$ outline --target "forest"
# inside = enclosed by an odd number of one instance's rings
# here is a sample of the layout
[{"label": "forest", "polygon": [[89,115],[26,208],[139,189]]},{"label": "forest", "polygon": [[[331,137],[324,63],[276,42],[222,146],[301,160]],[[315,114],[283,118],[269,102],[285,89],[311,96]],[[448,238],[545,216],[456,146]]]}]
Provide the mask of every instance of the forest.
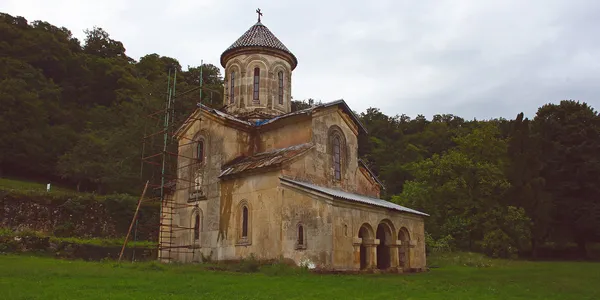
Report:
[{"label": "forest", "polygon": [[[430,215],[425,222],[428,248],[432,250],[456,249],[481,252],[498,257],[513,257],[524,254],[536,257],[545,249],[573,245],[580,257],[587,257],[593,244],[600,242],[600,114],[583,101],[549,99],[531,119],[519,113],[514,119],[468,120],[449,114],[434,115],[429,121],[425,116],[387,115],[375,107],[356,113],[369,131],[369,136],[360,136],[359,153],[386,186],[382,197],[393,202],[426,212]],[[100,26],[87,30],[83,41],[79,41],[68,29],[40,21],[28,22],[25,18],[0,13],[0,176],[49,181],[78,190],[101,194],[118,193],[139,194],[147,176],[141,171],[142,137],[161,126],[145,117],[164,108],[169,75],[177,71],[177,91],[189,91],[200,85],[200,73],[204,87],[201,103],[220,109],[223,80],[219,67],[212,64],[182,67],[176,59],[154,53],[135,59],[127,56],[124,43],[112,39]],[[199,101],[199,94],[195,92],[180,96],[174,119],[180,121],[193,111]],[[294,109],[306,107],[306,100],[294,100]]]}]

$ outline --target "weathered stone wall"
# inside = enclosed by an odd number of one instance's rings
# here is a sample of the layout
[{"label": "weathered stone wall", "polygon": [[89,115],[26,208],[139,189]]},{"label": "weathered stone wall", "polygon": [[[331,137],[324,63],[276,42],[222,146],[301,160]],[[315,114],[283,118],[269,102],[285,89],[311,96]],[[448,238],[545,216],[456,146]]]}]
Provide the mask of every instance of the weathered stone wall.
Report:
[{"label": "weathered stone wall", "polygon": [[[126,235],[137,205],[138,198],[126,195],[113,195],[99,196],[90,194],[68,193],[54,193],[0,189],[0,226],[16,230],[28,229],[43,232],[50,235],[74,237],[90,237],[111,238],[122,237]],[[159,211],[160,207],[159,203],[146,202],[141,206],[137,231],[138,240],[156,240],[158,236]]]},{"label": "weathered stone wall", "polygon": [[[335,215],[331,209],[331,201],[308,193],[300,192],[292,188],[282,185],[281,196],[283,200],[282,219],[283,242],[282,255],[286,258],[291,258],[298,264],[305,262],[309,262],[320,268],[330,268],[335,264],[332,256]],[[300,225],[303,226],[305,247],[300,248],[297,244]]]},{"label": "weathered stone wall", "polygon": [[[196,120],[185,132],[179,143],[180,154],[178,164],[180,181],[179,179],[174,198],[176,203],[173,218],[173,224],[183,229],[174,230],[173,240],[177,243],[173,246],[191,246],[208,248],[206,255],[210,254],[210,248],[215,248],[219,226],[221,191],[219,176],[223,164],[241,155],[248,155],[251,150],[249,133],[233,127],[224,125],[223,121],[207,113],[200,111],[200,120]],[[178,249],[170,252],[172,257],[182,261],[199,260],[201,250],[196,250],[194,254],[184,253],[193,251],[186,249]],[[194,224],[195,214],[199,214],[201,222],[201,232],[199,241],[194,241],[192,228]],[[200,137],[204,140],[205,150],[205,155],[202,163],[197,161],[197,141]],[[200,189],[204,193],[204,198],[195,196],[199,194],[196,186],[197,182],[201,182]]]},{"label": "weathered stone wall", "polygon": [[359,194],[368,196],[376,198],[380,198],[380,191],[381,189],[377,182],[373,180],[365,169],[360,166],[357,173],[356,171],[356,193]]},{"label": "weathered stone wall", "polygon": [[[260,259],[269,259],[278,258],[281,253],[282,246],[281,242],[282,206],[281,193],[279,187],[278,171],[269,173],[245,177],[241,179],[233,179],[225,181],[221,184],[222,198],[220,210],[221,225],[219,232],[219,239],[213,252],[215,258],[221,260],[236,260],[253,254]],[[247,206],[249,219],[248,226],[248,236],[246,240],[242,239],[242,206]]]},{"label": "weathered stone wall", "polygon": [[[359,229],[364,225],[371,229],[371,239],[378,242],[376,233],[379,224],[383,224],[390,229],[388,239],[384,244],[389,244],[393,251],[398,251],[400,246],[406,246],[408,254],[409,268],[420,269],[426,266],[423,219],[418,216],[333,198],[320,196],[308,190],[295,187],[284,183],[282,193],[287,213],[283,213],[283,227],[284,231],[283,254],[285,258],[290,258],[299,263],[308,260],[317,266],[342,270],[360,270],[360,246]],[[298,234],[297,228],[298,224],[305,224],[307,238],[306,249],[299,250],[294,247]],[[408,246],[398,242],[398,235],[401,230],[408,233],[410,241]],[[373,259],[376,260],[377,252],[373,250]],[[391,259],[399,256],[390,254]]]},{"label": "weathered stone wall", "polygon": [[[236,115],[262,108],[274,114],[283,114],[291,111],[291,79],[292,73],[290,64],[286,60],[273,56],[265,54],[241,54],[227,61],[225,69],[225,87],[224,104],[228,105],[227,110],[231,114]],[[253,99],[254,67],[260,68],[259,102],[255,103]],[[279,105],[278,96],[279,91],[278,74],[280,71],[284,73],[284,98],[283,105]],[[231,77],[231,73],[235,73],[234,86],[234,104],[229,103],[230,96]]]},{"label": "weathered stone wall", "polygon": [[260,141],[257,153],[258,152],[263,152],[271,150],[278,149],[311,142],[312,138],[312,121],[309,117],[305,118],[295,117],[296,118],[291,118],[277,122],[277,127],[261,131],[258,137]]},{"label": "weathered stone wall", "polygon": [[[336,107],[332,107],[316,113],[313,118],[310,128],[304,130],[311,130],[312,141],[315,145],[315,148],[301,158],[289,165],[284,167],[283,172],[284,175],[295,179],[306,181],[322,186],[335,187],[348,192],[379,198],[379,187],[374,183],[368,180],[360,169],[358,163],[358,139],[355,132],[356,128],[352,128],[353,124],[351,125],[344,119],[342,111]],[[343,178],[338,181],[334,179],[333,157],[331,151],[328,147],[330,129],[334,127],[342,131],[345,141],[345,147],[343,147],[343,158],[341,174]],[[298,136],[305,136],[303,133]]]}]

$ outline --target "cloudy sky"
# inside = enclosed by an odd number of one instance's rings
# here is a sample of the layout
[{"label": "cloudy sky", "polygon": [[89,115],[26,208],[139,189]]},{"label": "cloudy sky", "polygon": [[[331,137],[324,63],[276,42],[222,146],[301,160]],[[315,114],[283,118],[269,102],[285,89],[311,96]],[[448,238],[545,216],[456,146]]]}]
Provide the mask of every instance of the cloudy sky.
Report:
[{"label": "cloudy sky", "polygon": [[102,26],[114,39],[124,42],[129,56],[138,59],[145,54],[156,53],[178,59],[183,66],[197,66],[202,61],[219,65],[219,55],[256,21],[255,8],[260,7],[264,13],[262,21],[300,60],[294,74],[292,92],[294,99],[315,98],[324,102],[344,98],[355,111],[361,112],[370,107],[378,107],[387,115],[406,114],[412,117],[423,113],[429,120],[435,113],[452,113],[468,119],[512,118],[521,111],[532,117],[540,105],[565,99],[581,100],[600,110],[600,0],[497,0],[427,0],[419,1],[397,0],[346,1],[328,0],[277,1],[267,0],[175,0],[167,1],[145,0],[1,0],[0,11],[25,17],[28,21],[41,20],[70,29],[75,36],[83,40],[83,29]]}]

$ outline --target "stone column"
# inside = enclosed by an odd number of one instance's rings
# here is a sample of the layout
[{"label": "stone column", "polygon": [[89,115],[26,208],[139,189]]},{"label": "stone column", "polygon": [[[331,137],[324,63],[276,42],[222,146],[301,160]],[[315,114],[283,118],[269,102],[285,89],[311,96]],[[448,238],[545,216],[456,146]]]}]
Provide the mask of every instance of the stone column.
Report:
[{"label": "stone column", "polygon": [[401,247],[401,241],[397,240],[395,241],[390,241],[388,244],[389,249],[390,253],[390,268],[394,270],[399,270],[399,247]]},{"label": "stone column", "polygon": [[353,253],[354,255],[353,268],[357,270],[360,270],[360,247],[362,243],[362,238],[353,237]]},{"label": "stone column", "polygon": [[408,266],[409,268],[413,268],[414,266],[414,259],[416,246],[417,244],[415,240],[410,240],[407,247],[407,250],[409,254],[408,257]]},{"label": "stone column", "polygon": [[240,102],[240,108],[244,108],[250,105],[247,103],[248,99],[251,99],[248,94],[248,82],[249,78],[246,77],[246,71],[241,71],[241,75],[240,94],[241,97]]},{"label": "stone column", "polygon": [[371,243],[367,244],[365,244],[367,251],[367,264],[369,269],[377,269],[377,247],[380,243],[380,239],[373,239]]}]

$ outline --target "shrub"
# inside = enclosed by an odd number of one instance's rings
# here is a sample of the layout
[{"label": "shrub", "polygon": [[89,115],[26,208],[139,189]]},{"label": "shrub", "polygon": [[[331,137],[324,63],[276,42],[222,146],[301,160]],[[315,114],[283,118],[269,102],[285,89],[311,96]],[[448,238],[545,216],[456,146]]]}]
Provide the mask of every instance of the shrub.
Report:
[{"label": "shrub", "polygon": [[254,254],[253,253],[247,258],[245,258],[241,260],[238,267],[238,271],[242,272],[251,273],[258,272],[260,268],[260,263],[256,258]]},{"label": "shrub", "polygon": [[499,229],[494,230],[486,233],[483,240],[482,244],[482,248],[485,254],[494,258],[517,258],[518,251],[517,247],[513,245],[513,240],[503,231]]}]

